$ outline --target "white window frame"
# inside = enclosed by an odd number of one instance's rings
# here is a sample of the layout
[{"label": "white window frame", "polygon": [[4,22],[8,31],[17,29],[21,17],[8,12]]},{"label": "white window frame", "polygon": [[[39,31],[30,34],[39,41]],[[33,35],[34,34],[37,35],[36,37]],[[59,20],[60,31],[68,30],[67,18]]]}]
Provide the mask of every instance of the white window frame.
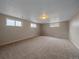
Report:
[{"label": "white window frame", "polygon": [[48,27],[59,27],[61,25],[58,23],[53,23],[48,25],[50,26]]},{"label": "white window frame", "polygon": [[37,24],[33,23],[30,24],[31,28],[36,28],[37,26]]},{"label": "white window frame", "polygon": [[[6,22],[6,26],[12,26],[21,27],[22,26],[22,22],[20,21],[15,20],[11,19],[8,19],[7,17]],[[13,22],[13,24],[9,24],[12,22]]]},{"label": "white window frame", "polygon": [[15,21],[15,26],[21,27],[22,26],[22,22],[20,21]]}]

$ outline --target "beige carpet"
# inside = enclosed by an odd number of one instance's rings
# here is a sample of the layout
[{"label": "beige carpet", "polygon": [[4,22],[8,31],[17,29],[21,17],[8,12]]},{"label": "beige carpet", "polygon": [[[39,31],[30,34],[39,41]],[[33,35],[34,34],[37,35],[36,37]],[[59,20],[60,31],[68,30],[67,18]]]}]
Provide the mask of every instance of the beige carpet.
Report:
[{"label": "beige carpet", "polygon": [[79,59],[79,50],[70,42],[69,41],[69,40],[62,39],[50,37],[45,36],[41,36],[33,39],[26,40],[16,43],[2,47],[0,47],[0,59]]}]

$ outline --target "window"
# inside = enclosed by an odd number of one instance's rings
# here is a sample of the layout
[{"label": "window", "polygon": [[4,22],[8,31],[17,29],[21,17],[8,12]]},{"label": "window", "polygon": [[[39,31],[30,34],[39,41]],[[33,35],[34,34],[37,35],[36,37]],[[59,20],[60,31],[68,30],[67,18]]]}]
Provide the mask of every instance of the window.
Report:
[{"label": "window", "polygon": [[38,27],[37,26],[36,24],[32,23],[31,22],[31,27],[34,28]]},{"label": "window", "polygon": [[13,20],[9,19],[6,20],[6,25],[9,26],[18,26],[18,27],[22,26],[22,22],[20,21]]},{"label": "window", "polygon": [[22,25],[21,21],[16,21],[16,26],[22,26]]},{"label": "window", "polygon": [[59,23],[52,23],[54,24],[50,24],[49,27],[59,27]]},{"label": "window", "polygon": [[9,20],[9,18],[6,22],[6,25],[9,26],[15,26],[15,21],[13,20]]}]

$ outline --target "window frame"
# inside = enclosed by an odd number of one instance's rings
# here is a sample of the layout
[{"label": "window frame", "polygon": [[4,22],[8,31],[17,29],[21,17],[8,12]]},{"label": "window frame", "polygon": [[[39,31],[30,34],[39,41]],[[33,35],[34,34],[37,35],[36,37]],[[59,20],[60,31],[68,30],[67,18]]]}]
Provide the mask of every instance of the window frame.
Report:
[{"label": "window frame", "polygon": [[37,28],[37,24],[33,23],[30,24],[31,28]]},{"label": "window frame", "polygon": [[59,27],[61,25],[58,23],[53,23],[49,24],[49,27]]},{"label": "window frame", "polygon": [[[22,21],[10,19],[8,17],[6,20],[6,26],[10,26],[17,27],[21,27],[22,25]],[[14,21],[14,25],[10,25],[10,21]],[[20,22],[20,25],[17,24]]]},{"label": "window frame", "polygon": [[22,26],[22,22],[20,21],[15,21],[15,26],[20,27]]}]

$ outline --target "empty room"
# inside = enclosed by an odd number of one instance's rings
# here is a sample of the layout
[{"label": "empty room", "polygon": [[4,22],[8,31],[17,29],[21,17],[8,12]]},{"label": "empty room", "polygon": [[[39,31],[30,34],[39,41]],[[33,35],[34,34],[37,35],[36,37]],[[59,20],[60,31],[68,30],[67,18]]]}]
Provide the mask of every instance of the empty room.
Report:
[{"label": "empty room", "polygon": [[79,59],[79,0],[0,0],[0,59]]}]

